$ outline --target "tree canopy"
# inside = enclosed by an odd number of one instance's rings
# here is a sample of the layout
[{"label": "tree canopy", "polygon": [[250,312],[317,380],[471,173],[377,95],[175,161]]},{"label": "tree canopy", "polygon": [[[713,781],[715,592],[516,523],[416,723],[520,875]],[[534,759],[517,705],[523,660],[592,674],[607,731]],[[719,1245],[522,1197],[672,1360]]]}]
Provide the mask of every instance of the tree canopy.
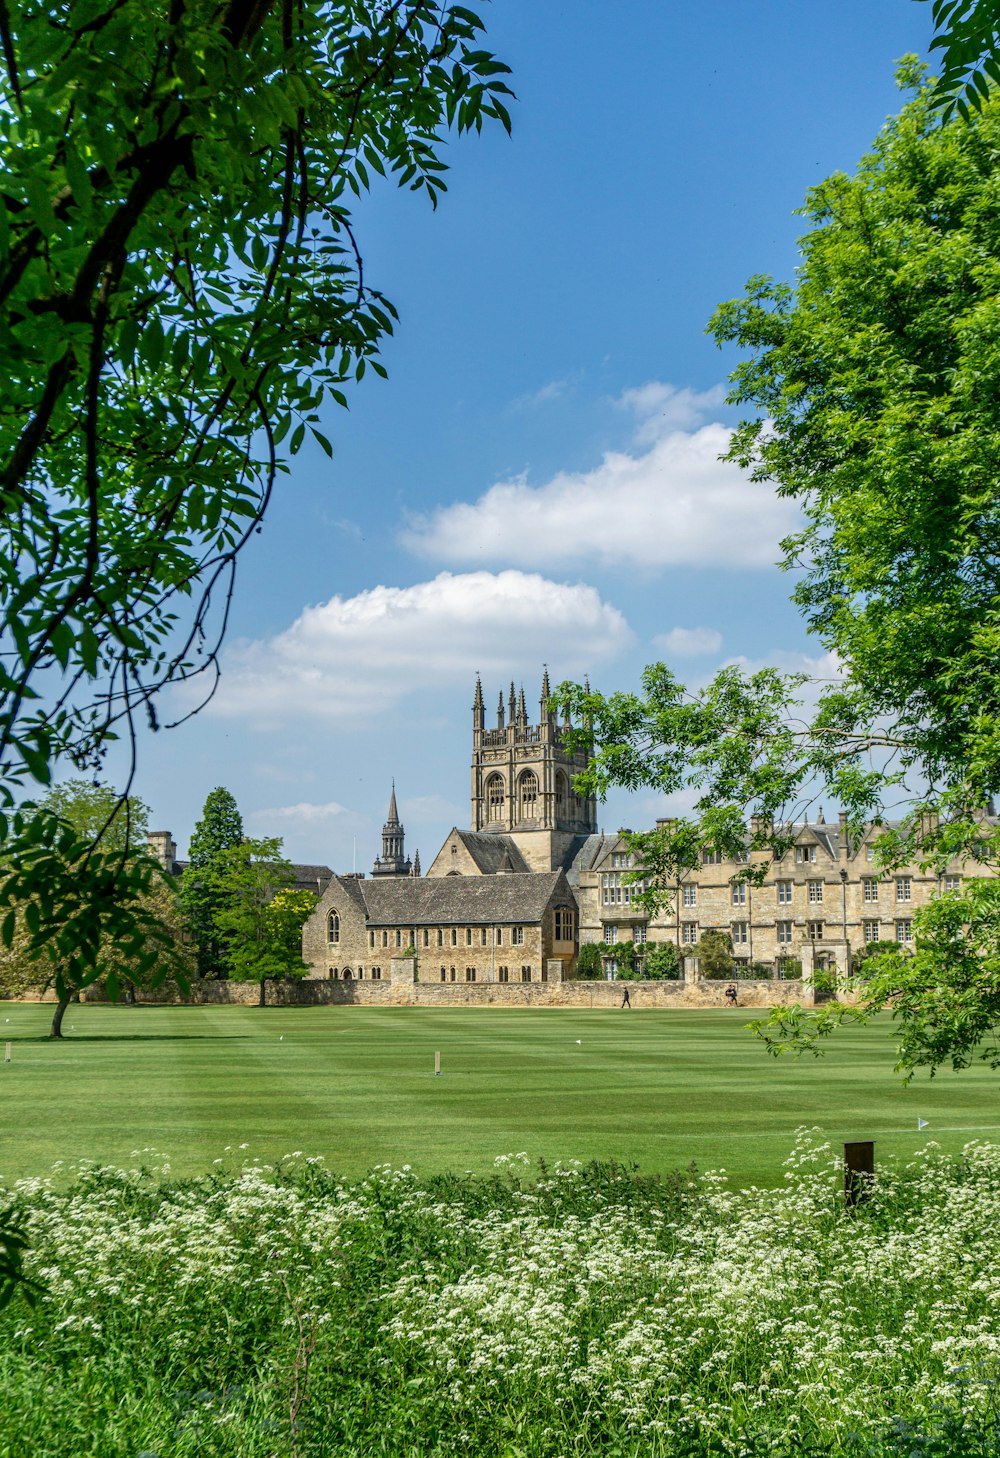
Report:
[{"label": "tree canopy", "polygon": [[235,798],[225,787],[216,787],[207,795],[201,818],[197,821],[189,843],[188,865],[179,888],[179,896],[197,951],[198,974],[204,976],[219,972],[222,964],[222,938],[216,924],[216,916],[225,903],[214,873],[221,858],[239,846],[243,840],[243,822]]},{"label": "tree canopy", "polygon": [[934,87],[933,100],[948,118],[956,111],[967,120],[970,111],[980,111],[983,99],[989,95],[991,83],[1000,82],[1000,3],[996,0],[932,0],[932,13],[936,33],[928,48],[941,53],[941,70]]},{"label": "tree canopy", "polygon": [[[100,982],[113,998],[124,988],[158,984],[171,977],[185,987],[191,968],[174,891],[152,858],[134,849],[134,842],[145,832],[148,810],[136,796],[122,796],[109,785],[74,778],[49,788],[37,805],[18,812],[20,856],[4,865],[0,877],[0,909],[3,913],[0,953],[0,995],[14,996],[30,989],[54,988],[57,998],[51,1036],[61,1038],[64,1013],[73,993]],[[101,895],[96,907],[87,898],[96,886]]]},{"label": "tree canopy", "polygon": [[481,23],[471,10],[430,0],[356,0],[168,5],[137,0],[68,0],[54,8],[1,10],[5,68],[0,74],[0,145],[5,163],[0,209],[0,473],[6,508],[0,526],[0,631],[6,640],[0,683],[0,762],[46,783],[55,753],[92,767],[111,737],[140,713],[157,726],[157,689],[213,665],[237,556],[262,518],[277,476],[310,432],[329,450],[317,424],[323,402],[345,403],[345,388],[364,374],[393,325],[393,309],[367,278],[349,204],[382,176],[438,199],[444,188],[444,133],[507,120],[505,67],[479,46]]},{"label": "tree canopy", "polygon": [[[818,796],[837,798],[848,811],[855,836],[866,818],[883,819],[889,799],[909,798],[908,814],[878,845],[883,865],[912,860],[941,867],[954,855],[994,865],[999,851],[981,809],[1000,785],[1000,459],[1000,97],[990,91],[975,113],[942,123],[932,85],[909,60],[899,78],[917,93],[884,128],[853,176],[837,173],[809,192],[803,212],[809,223],[794,286],[755,275],[743,296],[719,307],[709,327],[720,344],[736,344],[746,356],[731,377],[730,401],[748,412],[733,434],[728,457],[802,507],[803,528],[783,543],[785,567],[798,576],[792,597],[841,670],[810,706],[803,677],[727,668],[704,688],[690,693],[662,663],[646,670],[641,693],[602,695],[567,686],[563,695],[596,743],[585,789],[602,793],[612,784],[696,793],[696,812],[631,839],[644,873],[655,878],[650,904],[663,899],[705,846],[747,863],[747,850],[786,850],[794,818]],[[893,1005],[901,1030],[903,1067],[968,1061],[971,1029],[985,1058],[1000,1022],[985,950],[995,923],[978,904],[966,955],[956,957],[956,910],[916,915],[917,951],[911,960],[887,953],[865,991],[868,1008]],[[844,1015],[836,1008],[814,1015],[778,1012],[766,1037],[809,1036]],[[738,873],[751,880],[767,871],[761,860]],[[949,996],[932,993],[947,964]]]},{"label": "tree canopy", "polygon": [[[443,139],[493,120],[508,128],[506,67],[481,46],[482,24],[472,9],[435,0],[254,0],[169,4],[159,0],[64,0],[44,8],[0,6],[0,351],[0,647],[0,838],[18,881],[0,889],[0,902],[37,904],[46,924],[32,938],[63,938],[62,976],[76,978],[106,933],[137,946],[147,938],[133,915],[149,888],[153,866],[99,850],[55,815],[7,814],[33,783],[48,784],[57,760],[93,775],[116,735],[134,742],[137,720],[160,727],[159,690],[208,670],[210,694],[239,553],[261,522],[278,478],[309,433],[330,452],[318,422],[323,404],[344,405],[348,386],[379,364],[379,346],[393,328],[394,309],[367,277],[351,203],[383,178],[437,201],[444,190]],[[77,960],[65,928],[85,951]]]},{"label": "tree canopy", "polygon": [[238,845],[218,852],[202,875],[215,898],[214,929],[220,942],[222,965],[231,977],[260,983],[260,1004],[264,1006],[267,980],[305,975],[309,966],[302,959],[301,928],[316,906],[314,894],[294,889],[295,870],[283,855],[280,838],[243,839]]}]

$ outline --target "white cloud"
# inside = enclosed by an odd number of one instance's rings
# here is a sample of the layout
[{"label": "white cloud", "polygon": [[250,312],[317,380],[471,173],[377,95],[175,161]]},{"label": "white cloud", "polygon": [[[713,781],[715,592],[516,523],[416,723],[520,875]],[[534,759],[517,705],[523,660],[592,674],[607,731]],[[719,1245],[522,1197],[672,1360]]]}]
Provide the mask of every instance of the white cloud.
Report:
[{"label": "white cloud", "polygon": [[305,610],[287,630],[269,639],[235,645],[225,654],[221,684],[206,713],[239,717],[255,728],[277,727],[302,718],[361,723],[373,715],[395,710],[405,697],[421,695],[431,710],[438,691],[464,681],[471,687],[476,670],[487,680],[521,675],[527,665],[550,662],[557,677],[578,675],[616,656],[633,638],[624,616],[587,584],[560,584],[539,575],[512,571],[441,575],[407,588],[379,586],[350,598],[336,597]]},{"label": "white cloud", "polygon": [[664,634],[656,635],[652,640],[652,647],[670,657],[692,657],[716,653],[722,645],[722,636],[717,630],[701,627],[690,629],[677,627]]},{"label": "white cloud", "polygon": [[271,821],[276,820],[293,821],[297,824],[304,823],[314,823],[328,820],[334,817],[350,813],[347,808],[336,802],[329,802],[325,804],[317,804],[309,802],[300,802],[293,805],[261,809],[251,812],[248,818],[257,821]]},{"label": "white cloud", "polygon": [[718,423],[698,424],[707,409],[720,403],[721,391],[692,392],[656,383],[626,392],[618,403],[638,416],[635,450],[610,452],[589,472],[560,472],[537,488],[522,477],[496,483],[473,503],[459,502],[413,518],[400,536],[404,546],[421,556],[454,564],[501,562],[526,567],[549,567],[587,561],[652,568],[691,566],[719,568],[767,568],[779,558],[779,541],[796,527],[797,507],[764,484],[752,484],[736,466],[719,460],[729,445],[730,429]]},{"label": "white cloud", "polygon": [[690,430],[700,425],[724,404],[726,392],[721,384],[702,392],[658,382],[650,382],[642,386],[627,390],[618,399],[617,404],[635,414],[639,422],[635,434],[636,443],[649,444],[675,430]]}]

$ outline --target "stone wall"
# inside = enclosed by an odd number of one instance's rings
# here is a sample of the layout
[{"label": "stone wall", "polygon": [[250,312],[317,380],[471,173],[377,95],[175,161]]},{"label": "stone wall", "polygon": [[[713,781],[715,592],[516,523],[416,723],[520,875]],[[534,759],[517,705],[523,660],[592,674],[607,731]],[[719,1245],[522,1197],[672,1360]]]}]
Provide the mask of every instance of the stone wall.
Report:
[{"label": "stone wall", "polygon": [[[725,982],[700,980],[647,982],[559,981],[502,984],[371,981],[325,981],[308,979],[267,984],[267,1006],[362,1006],[620,1008],[624,988],[628,986],[634,1010],[725,1007]],[[761,1008],[794,1003],[813,1004],[812,986],[795,981],[739,981],[739,1008]],[[256,1005],[260,996],[257,983],[226,981],[206,981],[193,984],[187,1002],[211,1005]],[[177,1002],[182,1000],[174,995],[138,993],[140,1003]]]}]

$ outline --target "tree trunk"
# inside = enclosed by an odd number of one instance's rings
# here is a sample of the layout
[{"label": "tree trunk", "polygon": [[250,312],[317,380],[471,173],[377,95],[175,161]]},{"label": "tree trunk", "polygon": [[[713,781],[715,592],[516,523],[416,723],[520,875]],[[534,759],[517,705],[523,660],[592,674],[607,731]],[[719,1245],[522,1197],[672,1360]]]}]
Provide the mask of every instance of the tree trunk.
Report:
[{"label": "tree trunk", "polygon": [[50,1032],[50,1038],[62,1038],[62,1024],[65,1012],[69,1005],[72,997],[68,993],[60,997],[54,1014]]},{"label": "tree trunk", "polygon": [[261,1007],[266,1007],[266,983],[267,979],[261,979],[260,986],[258,1006]]}]

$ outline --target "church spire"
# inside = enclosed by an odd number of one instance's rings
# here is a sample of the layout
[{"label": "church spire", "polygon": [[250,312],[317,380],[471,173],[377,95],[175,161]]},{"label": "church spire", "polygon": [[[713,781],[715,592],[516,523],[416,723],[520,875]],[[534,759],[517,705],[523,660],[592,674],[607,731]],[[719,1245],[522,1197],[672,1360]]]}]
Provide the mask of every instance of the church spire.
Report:
[{"label": "church spire", "polygon": [[393,779],[387,819],[382,830],[382,856],[375,860],[372,872],[373,877],[409,875],[411,871],[411,863],[405,858],[404,845],[404,828],[399,820],[394,781]]},{"label": "church spire", "polygon": [[519,723],[523,728],[527,723],[527,715],[523,684],[522,684],[519,691],[517,713]]},{"label": "church spire", "polygon": [[474,730],[483,730],[485,709],[480,675],[477,671],[473,709],[473,720]]},{"label": "church spire", "polygon": [[543,677],[540,697],[541,717],[544,720],[549,711],[549,702],[551,695],[549,676],[547,665],[544,665]]},{"label": "church spire", "polygon": [[497,720],[498,729],[503,730],[505,726],[505,714],[502,689],[498,697]]},{"label": "church spire", "polygon": [[514,723],[516,716],[516,708],[515,685],[513,680],[511,680],[509,693],[508,710],[509,722]]}]

